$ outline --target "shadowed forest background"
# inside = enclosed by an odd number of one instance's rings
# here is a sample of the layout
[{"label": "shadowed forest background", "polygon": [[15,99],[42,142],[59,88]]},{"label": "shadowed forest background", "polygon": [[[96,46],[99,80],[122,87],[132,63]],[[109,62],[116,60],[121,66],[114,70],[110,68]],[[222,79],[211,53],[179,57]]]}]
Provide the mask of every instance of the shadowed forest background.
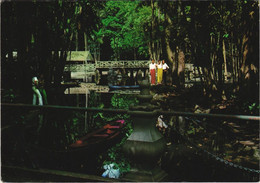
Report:
[{"label": "shadowed forest background", "polygon": [[[73,1],[29,2],[3,2],[1,8],[1,59],[2,89],[10,89],[25,102],[29,103],[29,98],[24,97],[30,89],[32,75],[43,74],[47,86],[59,85],[62,79],[66,56],[70,50],[90,50],[96,60],[106,60],[165,59],[171,69],[170,79],[172,84],[181,89],[184,85],[184,71],[185,63],[193,63],[200,74],[203,95],[212,98],[224,98],[227,92],[224,86],[228,78],[232,85],[232,92],[239,93],[241,98],[252,103],[258,101],[259,89],[259,5],[257,1],[193,1],[87,1]],[[12,51],[17,53],[15,59]]]}]

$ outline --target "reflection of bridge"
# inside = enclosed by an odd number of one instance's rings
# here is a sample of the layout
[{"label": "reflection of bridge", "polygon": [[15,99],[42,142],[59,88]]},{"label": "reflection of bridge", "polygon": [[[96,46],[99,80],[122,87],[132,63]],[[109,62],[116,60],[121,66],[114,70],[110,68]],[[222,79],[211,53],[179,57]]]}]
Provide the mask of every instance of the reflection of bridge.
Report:
[{"label": "reflection of bridge", "polygon": [[107,69],[111,68],[116,69],[148,69],[150,61],[146,60],[138,61],[134,61],[130,60],[128,61],[97,61],[94,63],[80,64],[70,65],[66,65],[64,69],[64,71],[77,72],[95,72],[97,68],[98,69]]},{"label": "reflection of bridge", "polygon": [[129,89],[110,91],[108,86],[106,85],[97,85],[94,83],[80,83],[78,87],[76,87],[66,88],[65,92],[63,93],[68,94],[84,94],[89,94],[89,91],[94,91],[98,93],[114,93],[127,94],[136,95],[134,94],[138,94],[141,92],[137,89]]},{"label": "reflection of bridge", "polygon": [[97,69],[107,69],[112,68],[119,69],[117,68],[126,69],[148,69],[149,67],[150,61],[148,60],[142,60],[138,61],[134,60],[135,61],[131,60],[127,61],[97,61],[94,63],[81,64],[73,65],[69,65],[65,66],[65,71],[78,72],[83,72],[85,71],[89,72],[93,72]]}]

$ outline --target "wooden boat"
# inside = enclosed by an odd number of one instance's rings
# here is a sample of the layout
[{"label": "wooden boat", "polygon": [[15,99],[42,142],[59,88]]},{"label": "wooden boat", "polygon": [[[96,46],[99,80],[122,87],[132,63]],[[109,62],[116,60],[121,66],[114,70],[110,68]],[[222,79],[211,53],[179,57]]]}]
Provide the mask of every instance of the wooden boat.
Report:
[{"label": "wooden boat", "polygon": [[27,146],[30,146],[30,149],[33,149],[37,151],[37,149],[43,152],[44,151],[52,153],[63,154],[68,154],[77,152],[79,153],[83,152],[92,151],[94,148],[96,152],[97,151],[104,149],[114,144],[119,139],[121,134],[121,130],[126,122],[123,120],[115,120],[117,121],[112,121],[105,125],[101,128],[89,133],[88,133],[84,136],[78,139],[77,141],[62,148],[55,149],[46,147],[40,147],[42,146],[34,143],[34,138],[36,138],[36,127],[35,125],[31,126],[27,126],[24,131],[24,136],[26,143],[27,141]]},{"label": "wooden boat", "polygon": [[118,121],[113,121],[107,124],[101,128],[93,132],[89,133],[85,136],[82,137],[74,143],[69,145],[69,150],[75,149],[79,149],[86,148],[89,146],[98,145],[98,144],[107,143],[116,137],[120,135],[121,132],[120,131],[123,126],[125,122],[124,120],[116,120]]},{"label": "wooden boat", "polygon": [[[35,145],[36,132],[35,128],[36,129],[35,125],[26,128],[23,133],[24,137],[24,146],[29,153],[30,158],[38,167],[45,168],[59,169],[71,171],[85,171],[89,165],[93,166],[97,165],[96,158],[98,154],[104,152],[104,151],[120,141],[123,136],[122,129],[125,124],[125,120],[117,120],[115,121],[109,122],[101,128],[87,134],[79,139],[73,143],[63,147],[59,147],[55,148],[54,146],[49,147],[40,143]],[[83,169],[80,165],[84,165]]]}]

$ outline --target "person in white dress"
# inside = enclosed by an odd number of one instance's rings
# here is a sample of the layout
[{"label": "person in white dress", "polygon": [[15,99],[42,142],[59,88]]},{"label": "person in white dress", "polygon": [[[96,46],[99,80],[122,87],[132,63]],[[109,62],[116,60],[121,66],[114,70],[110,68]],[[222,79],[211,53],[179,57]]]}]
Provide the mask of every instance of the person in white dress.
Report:
[{"label": "person in white dress", "polygon": [[149,66],[150,73],[151,77],[151,85],[155,85],[156,83],[156,69],[157,65],[156,65],[154,60],[152,60],[152,62]]}]

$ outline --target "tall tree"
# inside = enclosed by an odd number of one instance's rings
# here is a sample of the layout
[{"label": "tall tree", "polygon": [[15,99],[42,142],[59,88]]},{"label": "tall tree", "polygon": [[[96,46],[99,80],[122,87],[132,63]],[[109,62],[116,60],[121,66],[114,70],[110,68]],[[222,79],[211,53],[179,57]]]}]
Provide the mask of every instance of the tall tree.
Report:
[{"label": "tall tree", "polygon": [[243,88],[246,92],[246,96],[251,96],[248,98],[259,98],[259,94],[258,90],[259,84],[258,78],[259,74],[259,22],[258,24],[259,16],[259,3],[255,1],[245,1],[242,5],[243,14],[242,19],[242,28],[243,32],[242,47],[242,54],[243,54],[241,67],[242,77],[242,86]]}]

